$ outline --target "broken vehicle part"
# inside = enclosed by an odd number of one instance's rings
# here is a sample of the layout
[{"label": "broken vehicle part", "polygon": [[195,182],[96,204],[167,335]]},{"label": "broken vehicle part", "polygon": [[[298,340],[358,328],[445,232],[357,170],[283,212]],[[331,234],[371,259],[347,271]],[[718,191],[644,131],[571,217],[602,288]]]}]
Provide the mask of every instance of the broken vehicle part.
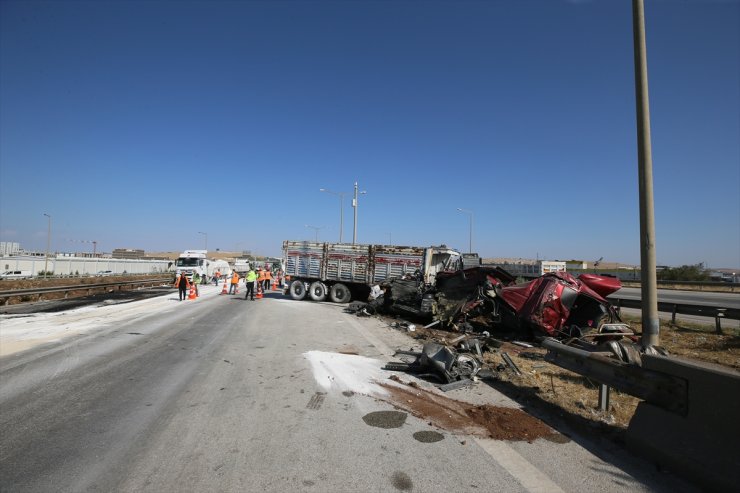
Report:
[{"label": "broken vehicle part", "polygon": [[502,357],[506,363],[512,370],[517,375],[521,376],[522,374],[521,370],[517,366],[506,352],[501,352]]},{"label": "broken vehicle part", "polygon": [[480,371],[482,364],[476,355],[462,352],[458,352],[451,348],[437,343],[429,342],[424,345],[420,353],[404,352],[397,352],[396,354],[416,355],[416,360],[411,363],[404,363],[390,362],[385,365],[384,369],[395,371],[406,371],[414,373],[420,376],[426,376],[435,378],[445,383],[452,382],[467,378],[472,378]]}]

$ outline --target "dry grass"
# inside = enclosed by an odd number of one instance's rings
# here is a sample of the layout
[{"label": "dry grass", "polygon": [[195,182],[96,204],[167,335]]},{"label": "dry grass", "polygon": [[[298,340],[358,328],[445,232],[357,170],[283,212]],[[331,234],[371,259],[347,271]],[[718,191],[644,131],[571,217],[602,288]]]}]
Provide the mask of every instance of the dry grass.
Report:
[{"label": "dry grass", "polygon": [[[637,398],[612,389],[610,395],[610,409],[605,412],[598,410],[598,384],[585,377],[544,361],[545,350],[539,347],[525,348],[506,341],[499,350],[484,354],[484,361],[492,370],[505,364],[500,352],[506,352],[522,372],[520,377],[508,368],[494,372],[498,378],[492,385],[527,407],[555,412],[561,416],[573,418],[582,424],[600,427],[607,425],[615,431],[626,429],[639,402]],[[714,327],[682,323],[675,326],[666,321],[661,321],[660,343],[672,355],[721,365],[736,370],[740,370],[740,335],[736,329],[727,335],[714,334]],[[438,330],[421,329],[418,338],[443,342],[453,339],[460,334]],[[627,323],[638,333],[641,329],[639,320],[626,319]]]}]

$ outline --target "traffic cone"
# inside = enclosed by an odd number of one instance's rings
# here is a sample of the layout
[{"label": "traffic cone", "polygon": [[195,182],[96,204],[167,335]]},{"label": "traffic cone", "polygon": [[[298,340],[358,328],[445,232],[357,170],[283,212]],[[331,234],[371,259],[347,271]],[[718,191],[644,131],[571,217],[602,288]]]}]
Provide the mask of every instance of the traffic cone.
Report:
[{"label": "traffic cone", "polygon": [[277,283],[276,279],[273,278],[271,288],[273,291],[277,290]]},{"label": "traffic cone", "polygon": [[257,292],[255,298],[258,299],[262,299],[263,297],[263,293],[261,283],[258,283],[257,286]]},{"label": "traffic cone", "polygon": [[195,287],[192,283],[190,286],[190,290],[189,294],[188,299],[192,300],[196,299],[197,295],[196,294]]},{"label": "traffic cone", "polygon": [[228,294],[226,283],[226,279],[225,281],[224,279],[223,288],[220,294],[225,295],[223,294]]}]

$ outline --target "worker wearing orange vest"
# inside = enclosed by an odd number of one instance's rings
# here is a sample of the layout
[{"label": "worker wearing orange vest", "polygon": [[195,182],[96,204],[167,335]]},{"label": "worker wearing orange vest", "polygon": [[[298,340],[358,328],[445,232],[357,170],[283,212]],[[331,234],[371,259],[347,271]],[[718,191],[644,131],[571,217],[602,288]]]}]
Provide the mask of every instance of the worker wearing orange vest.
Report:
[{"label": "worker wearing orange vest", "polygon": [[265,277],[265,272],[262,268],[258,268],[257,271],[258,278],[257,279],[257,284],[259,288],[260,289],[265,290],[263,289]]},{"label": "worker wearing orange vest", "polygon": [[235,271],[234,271],[231,278],[231,283],[229,289],[229,294],[236,294],[236,291],[239,280],[239,276],[237,272]]},{"label": "worker wearing orange vest", "polygon": [[266,291],[270,290],[270,286],[272,277],[272,274],[270,270],[266,269],[264,272],[265,277],[263,286],[263,290]]},{"label": "worker wearing orange vest", "polygon": [[179,289],[179,300],[181,301],[187,298],[188,294],[188,290],[190,287],[190,283],[187,277],[184,273],[178,271],[178,275],[173,286]]}]

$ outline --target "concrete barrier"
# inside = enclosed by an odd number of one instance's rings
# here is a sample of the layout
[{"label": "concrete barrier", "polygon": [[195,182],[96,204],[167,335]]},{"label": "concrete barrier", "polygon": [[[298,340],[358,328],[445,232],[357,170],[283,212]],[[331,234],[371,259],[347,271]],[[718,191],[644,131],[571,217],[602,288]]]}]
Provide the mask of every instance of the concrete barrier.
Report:
[{"label": "concrete barrier", "polygon": [[740,482],[740,373],[720,366],[672,357],[642,355],[642,364],[644,368],[686,379],[688,391],[688,406],[685,415],[675,414],[644,402],[639,404],[627,430],[627,447],[634,453],[644,456],[658,465],[690,480],[706,491],[736,491]]}]

